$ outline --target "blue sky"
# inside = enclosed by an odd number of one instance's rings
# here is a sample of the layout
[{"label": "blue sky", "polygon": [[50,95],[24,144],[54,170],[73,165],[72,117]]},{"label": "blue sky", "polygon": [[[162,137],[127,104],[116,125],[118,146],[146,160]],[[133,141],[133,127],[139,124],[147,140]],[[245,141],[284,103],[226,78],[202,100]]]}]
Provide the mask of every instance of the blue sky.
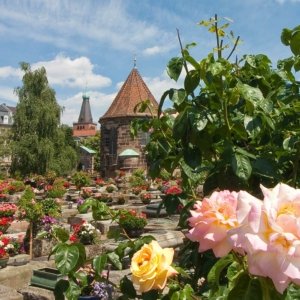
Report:
[{"label": "blue sky", "polygon": [[136,54],[138,70],[158,101],[163,92],[172,87],[179,87],[181,82],[176,83],[168,78],[165,69],[169,60],[180,53],[176,32],[178,27],[184,45],[196,41],[197,45],[192,54],[199,60],[205,57],[215,45],[213,35],[208,33],[206,29],[197,25],[199,21],[208,19],[217,13],[220,18],[226,17],[234,21],[230,25],[236,36],[240,34],[242,41],[236,53],[240,58],[244,54],[254,54],[263,53],[269,56],[276,66],[276,60],[290,56],[289,49],[281,44],[280,39],[281,30],[285,27],[292,28],[300,24],[300,0],[149,0],[16,0],[1,0],[0,5],[0,35],[1,39],[0,56],[0,102],[15,106],[18,100],[13,89],[21,85],[22,74],[18,64],[23,61],[30,63],[33,69],[45,66],[50,84],[56,92],[57,101],[65,108],[62,117],[62,122],[69,125],[77,121],[82,100],[82,94],[85,90],[90,97],[93,118],[96,123],[108,108],[133,66],[133,58]]}]

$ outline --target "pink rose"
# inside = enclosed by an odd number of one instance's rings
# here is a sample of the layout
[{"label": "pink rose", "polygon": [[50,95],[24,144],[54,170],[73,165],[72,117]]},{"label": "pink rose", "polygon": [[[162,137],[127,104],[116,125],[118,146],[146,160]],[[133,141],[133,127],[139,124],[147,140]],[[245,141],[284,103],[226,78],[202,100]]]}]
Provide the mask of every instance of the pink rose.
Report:
[{"label": "pink rose", "polygon": [[[261,187],[264,197],[264,202],[260,207],[252,202],[248,209],[241,213],[244,217],[243,225],[236,229],[231,230],[229,233],[233,246],[242,247],[248,255],[249,273],[259,276],[267,277],[271,278],[278,292],[283,293],[290,283],[300,284],[300,189],[295,189],[285,184],[280,183],[272,189],[268,189],[262,186]],[[239,215],[239,209],[243,210],[248,204],[242,202],[238,209],[237,215]]]},{"label": "pink rose", "polygon": [[197,201],[191,213],[192,217],[188,218],[189,224],[192,228],[187,235],[190,240],[199,242],[199,252],[202,252],[211,249],[218,258],[226,255],[232,250],[232,246],[227,237],[227,231],[238,226],[237,216],[236,213],[238,193],[226,190],[219,192],[214,192],[210,198],[204,198],[202,202]]}]

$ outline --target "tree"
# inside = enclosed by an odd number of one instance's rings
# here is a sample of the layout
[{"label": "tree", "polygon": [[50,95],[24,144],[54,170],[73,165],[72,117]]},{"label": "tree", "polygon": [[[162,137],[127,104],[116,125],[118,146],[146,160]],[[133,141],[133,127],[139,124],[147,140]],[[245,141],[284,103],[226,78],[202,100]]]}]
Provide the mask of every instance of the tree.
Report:
[{"label": "tree", "polygon": [[43,174],[50,170],[56,171],[59,174],[69,171],[76,165],[77,157],[76,153],[72,147],[66,144],[64,131],[60,126],[60,117],[61,109],[56,100],[55,95],[55,91],[49,86],[47,78],[45,67],[32,71],[29,63],[21,63],[21,68],[25,73],[22,80],[23,86],[16,89],[16,93],[19,97],[19,101],[17,105],[12,130],[12,173],[18,172],[22,175],[29,175],[30,173]]}]

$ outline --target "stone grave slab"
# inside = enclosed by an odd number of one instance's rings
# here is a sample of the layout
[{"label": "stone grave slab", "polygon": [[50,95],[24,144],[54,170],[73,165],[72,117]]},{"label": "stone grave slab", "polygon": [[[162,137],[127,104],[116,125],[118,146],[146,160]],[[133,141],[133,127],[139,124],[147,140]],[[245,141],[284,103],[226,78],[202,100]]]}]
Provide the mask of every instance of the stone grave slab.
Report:
[{"label": "stone grave slab", "polygon": [[163,217],[167,216],[167,213],[165,209],[163,208],[161,209],[159,213],[158,212],[158,208],[160,204],[160,201],[156,203],[152,203],[148,204],[142,212],[146,214],[148,216],[146,217],[152,218]]},{"label": "stone grave slab", "polygon": [[7,287],[3,285],[0,285],[0,299],[15,300],[23,300],[23,296],[15,290],[11,288]]}]

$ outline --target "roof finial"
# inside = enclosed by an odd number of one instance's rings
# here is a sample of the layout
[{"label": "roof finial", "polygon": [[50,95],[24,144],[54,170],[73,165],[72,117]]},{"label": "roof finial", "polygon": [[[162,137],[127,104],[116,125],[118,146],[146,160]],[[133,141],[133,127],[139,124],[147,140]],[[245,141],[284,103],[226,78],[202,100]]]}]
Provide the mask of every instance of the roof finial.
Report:
[{"label": "roof finial", "polygon": [[87,81],[86,79],[85,88],[83,93],[83,97],[84,99],[88,98],[87,95]]},{"label": "roof finial", "polygon": [[134,52],[134,68],[136,68],[136,63],[137,59],[136,58],[136,54]]}]

